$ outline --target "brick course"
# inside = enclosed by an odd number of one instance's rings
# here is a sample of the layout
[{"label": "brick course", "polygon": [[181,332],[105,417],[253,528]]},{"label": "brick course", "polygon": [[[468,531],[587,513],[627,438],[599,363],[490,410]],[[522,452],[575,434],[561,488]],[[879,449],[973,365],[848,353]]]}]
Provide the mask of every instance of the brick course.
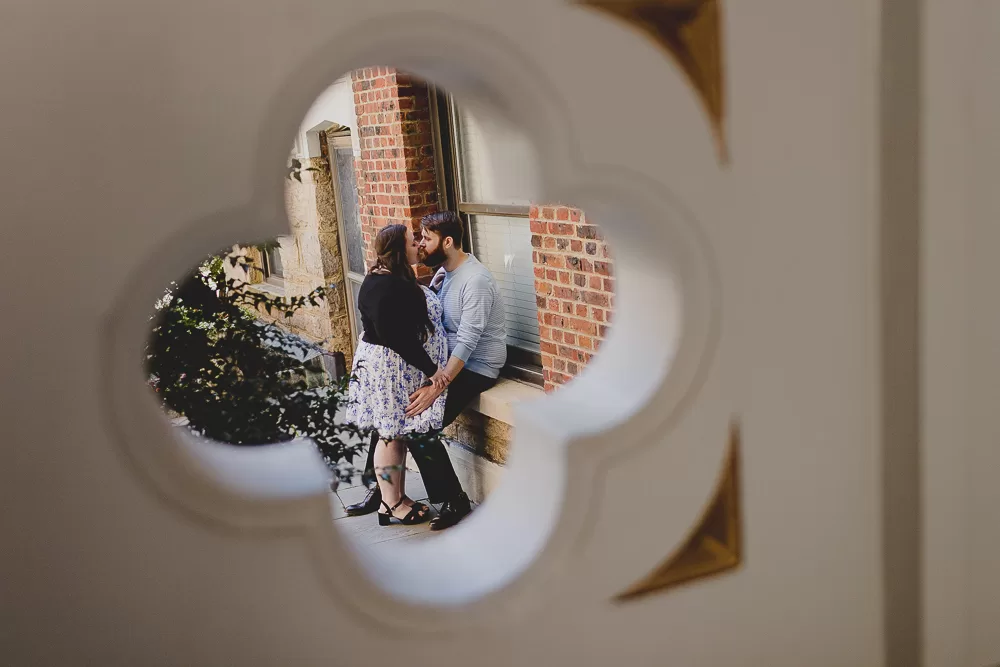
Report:
[{"label": "brick course", "polygon": [[580,372],[596,352],[607,333],[614,304],[614,281],[613,262],[609,250],[597,226],[590,222],[581,210],[561,205],[531,206],[530,212],[536,297],[538,308],[545,389],[551,391],[569,381]]},{"label": "brick course", "polygon": [[356,162],[360,215],[366,258],[369,263],[374,261],[372,244],[377,231],[388,224],[403,223],[418,228],[420,218],[439,209],[429,99],[427,86],[413,77],[388,67],[372,67],[353,71],[352,80],[361,154]]}]

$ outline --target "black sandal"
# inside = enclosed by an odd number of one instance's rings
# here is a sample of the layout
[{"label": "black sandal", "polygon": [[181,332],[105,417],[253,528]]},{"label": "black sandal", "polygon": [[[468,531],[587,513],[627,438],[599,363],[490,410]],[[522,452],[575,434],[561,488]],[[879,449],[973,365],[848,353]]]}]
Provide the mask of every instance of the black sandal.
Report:
[{"label": "black sandal", "polygon": [[394,515],[394,511],[400,507],[407,498],[404,495],[395,506],[391,507],[383,500],[381,504],[389,511],[385,513],[378,511],[378,522],[380,526],[391,526],[394,519],[402,525],[416,525],[430,520],[430,514],[429,507],[419,502],[414,502],[409,513],[400,519]]}]

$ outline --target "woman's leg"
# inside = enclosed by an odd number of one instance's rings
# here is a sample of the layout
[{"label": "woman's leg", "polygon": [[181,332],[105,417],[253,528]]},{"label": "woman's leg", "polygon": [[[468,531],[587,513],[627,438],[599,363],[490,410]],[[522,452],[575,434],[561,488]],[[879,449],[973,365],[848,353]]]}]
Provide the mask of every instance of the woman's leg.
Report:
[{"label": "woman's leg", "polygon": [[414,501],[405,495],[405,457],[408,443],[404,440],[395,440],[390,442],[380,441],[377,446],[375,454],[375,469],[382,498],[383,513],[387,513],[391,509],[394,516],[398,519],[404,519],[415,509],[416,513],[408,520],[419,523],[416,519],[425,520],[429,517],[429,508],[421,503],[416,509]]},{"label": "woman's leg", "polygon": [[[390,508],[395,507],[405,495],[405,455],[407,450],[404,441],[400,440],[386,441],[380,439],[375,448],[374,457],[374,469],[382,498],[382,502]],[[395,513],[402,511],[401,515],[405,515],[409,511],[404,500],[404,505],[400,506]]]}]

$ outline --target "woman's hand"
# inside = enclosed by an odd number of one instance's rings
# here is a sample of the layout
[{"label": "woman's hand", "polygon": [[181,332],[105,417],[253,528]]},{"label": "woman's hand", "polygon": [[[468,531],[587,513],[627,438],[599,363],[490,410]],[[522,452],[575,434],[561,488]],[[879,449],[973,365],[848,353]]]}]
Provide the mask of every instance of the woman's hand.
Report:
[{"label": "woman's hand", "polygon": [[406,417],[415,417],[428,409],[441,394],[443,390],[439,390],[435,385],[431,384],[420,389],[410,396],[410,402],[407,407],[405,414]]}]

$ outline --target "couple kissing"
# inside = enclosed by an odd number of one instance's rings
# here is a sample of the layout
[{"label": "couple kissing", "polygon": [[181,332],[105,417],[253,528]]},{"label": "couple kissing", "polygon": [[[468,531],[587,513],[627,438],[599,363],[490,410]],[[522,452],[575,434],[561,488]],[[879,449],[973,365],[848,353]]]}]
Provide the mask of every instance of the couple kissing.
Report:
[{"label": "couple kissing", "polygon": [[[376,259],[359,289],[358,304],[363,332],[356,351],[346,419],[363,429],[373,429],[363,480],[370,489],[364,501],[346,508],[348,515],[357,516],[378,511],[379,525],[431,523],[432,531],[455,526],[471,512],[471,505],[440,438],[420,438],[417,434],[432,435],[451,424],[472,401],[496,383],[507,356],[504,302],[491,271],[463,249],[464,224],[454,212],[439,212],[423,217],[419,237],[408,225],[392,224],[379,231],[374,244]],[[430,503],[443,505],[432,521],[430,508],[405,496],[405,456],[408,449],[421,472]],[[429,288],[419,284],[412,266],[421,263],[437,270]]]}]

